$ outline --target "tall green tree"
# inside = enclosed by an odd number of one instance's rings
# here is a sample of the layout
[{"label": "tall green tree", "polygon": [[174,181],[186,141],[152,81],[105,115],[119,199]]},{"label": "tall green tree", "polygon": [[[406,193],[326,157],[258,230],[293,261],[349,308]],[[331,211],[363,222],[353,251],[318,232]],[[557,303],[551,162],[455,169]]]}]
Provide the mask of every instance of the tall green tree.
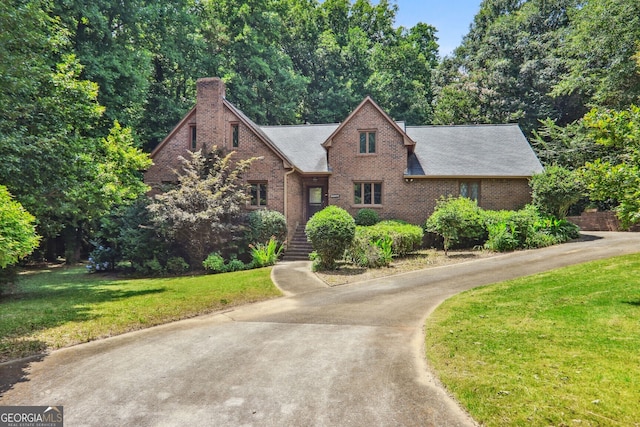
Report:
[{"label": "tall green tree", "polygon": [[220,75],[227,84],[227,97],[255,121],[262,124],[278,124],[299,122],[301,116],[299,104],[306,87],[306,79],[294,69],[291,59],[284,53],[281,47],[282,34],[286,31],[281,18],[283,13],[278,3],[266,0],[247,0],[243,1],[218,0],[204,2],[204,24],[211,29],[206,32],[206,42],[216,47],[218,54],[223,60],[212,64],[207,70],[209,75]]},{"label": "tall green tree", "polygon": [[21,259],[28,255],[38,246],[39,238],[35,230],[35,218],[28,212],[23,207],[19,202],[15,201],[5,186],[0,185],[0,269],[3,269],[11,265],[15,264]]},{"label": "tall green tree", "polygon": [[624,228],[640,223],[640,107],[633,105],[627,109],[620,111],[604,109],[595,109],[585,116],[584,120],[591,135],[597,143],[621,153],[616,162],[598,159],[585,165],[583,172],[592,200],[605,200],[612,199],[618,202],[617,213]]},{"label": "tall green tree", "polygon": [[569,13],[578,5],[576,0],[533,0],[523,1],[501,0],[484,0],[468,34],[464,37],[462,45],[454,51],[454,57],[443,60],[438,73],[438,88],[435,111],[435,122],[443,124],[472,122],[499,123],[518,121],[527,133],[538,127],[538,120],[550,118],[560,123],[568,123],[577,119],[586,112],[572,94],[553,97],[549,93],[564,71],[564,65],[558,49],[565,40],[569,24]]},{"label": "tall green tree", "polygon": [[[77,246],[82,236],[90,227],[89,223],[111,205],[121,200],[117,195],[130,190],[135,193],[145,190],[137,171],[147,166],[146,156],[120,138],[110,139],[97,136],[104,109],[97,101],[98,85],[81,77],[83,69],[67,42],[65,29],[52,17],[47,3],[35,0],[0,6],[0,15],[3,25],[2,35],[9,40],[23,40],[30,45],[26,48],[18,43],[8,43],[2,47],[3,78],[8,84],[0,87],[0,104],[12,107],[0,110],[0,180],[23,206],[37,218],[38,234],[43,236],[45,245],[62,234],[69,236],[67,247],[70,263],[78,256]],[[4,66],[8,63],[22,66]]]},{"label": "tall green tree", "polygon": [[570,11],[571,24],[565,42],[559,49],[563,62],[568,70],[554,86],[554,95],[569,95],[581,97],[588,106],[623,109],[640,102],[640,77],[638,64],[635,56],[640,45],[640,2],[629,0],[588,0]]},{"label": "tall green tree", "polygon": [[435,34],[436,29],[429,25],[420,23],[407,31],[403,29],[398,30],[394,40],[385,44],[378,44],[373,47],[371,58],[372,67],[373,71],[367,82],[367,87],[378,103],[384,106],[390,115],[396,119],[401,119],[412,125],[426,124],[430,122],[432,113],[431,108],[433,99],[431,71],[437,67],[437,53],[438,47]]}]

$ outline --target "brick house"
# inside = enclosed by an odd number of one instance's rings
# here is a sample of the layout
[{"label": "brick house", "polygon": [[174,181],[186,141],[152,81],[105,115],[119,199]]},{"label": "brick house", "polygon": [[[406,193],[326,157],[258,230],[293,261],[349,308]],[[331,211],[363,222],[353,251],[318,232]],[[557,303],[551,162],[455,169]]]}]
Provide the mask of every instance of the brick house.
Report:
[{"label": "brick house", "polygon": [[400,219],[421,225],[433,211],[439,196],[462,195],[476,199],[481,207],[488,209],[518,209],[530,201],[529,178],[544,169],[517,125],[407,126],[390,118],[369,96],[341,123],[283,126],[258,126],[225,98],[224,84],[219,78],[204,78],[197,81],[197,104],[150,154],[154,163],[145,174],[145,182],[153,188],[176,180],[173,170],[179,166],[178,156],[185,156],[188,150],[208,150],[215,146],[226,151],[234,150],[237,158],[259,157],[244,176],[251,187],[251,199],[246,209],[266,208],[282,212],[286,216],[290,237],[298,225],[304,224],[315,212],[330,204],[342,207],[354,216],[361,207],[375,209],[383,219]]}]

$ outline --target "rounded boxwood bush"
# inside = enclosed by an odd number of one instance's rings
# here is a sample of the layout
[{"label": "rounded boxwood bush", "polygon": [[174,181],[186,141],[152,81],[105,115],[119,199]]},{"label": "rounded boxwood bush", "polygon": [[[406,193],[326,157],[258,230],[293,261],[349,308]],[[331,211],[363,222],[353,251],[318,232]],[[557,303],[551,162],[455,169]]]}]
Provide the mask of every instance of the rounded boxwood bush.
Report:
[{"label": "rounded boxwood bush", "polygon": [[314,215],[307,223],[305,230],[308,239],[320,258],[319,264],[322,269],[330,269],[334,268],[336,260],[342,258],[345,250],[351,243],[355,234],[355,221],[351,215],[345,210],[336,206],[328,206]]},{"label": "rounded boxwood bush", "polygon": [[364,208],[358,211],[356,215],[355,220],[356,225],[361,226],[371,226],[377,224],[380,220],[378,213],[374,209]]}]

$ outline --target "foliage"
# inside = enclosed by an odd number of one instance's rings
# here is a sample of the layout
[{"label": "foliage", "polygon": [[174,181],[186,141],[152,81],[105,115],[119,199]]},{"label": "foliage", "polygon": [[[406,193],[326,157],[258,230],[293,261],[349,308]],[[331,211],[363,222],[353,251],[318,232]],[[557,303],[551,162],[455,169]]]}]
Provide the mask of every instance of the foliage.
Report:
[{"label": "foliage", "polygon": [[[147,157],[133,146],[128,129],[114,126],[112,134],[108,134],[112,121],[100,124],[105,110],[98,102],[98,85],[87,78],[84,65],[71,51],[70,34],[50,7],[50,2],[33,1],[19,2],[11,0],[0,5],[0,22],[3,29],[0,56],[0,154],[3,160],[0,170],[0,180],[14,195],[18,201],[38,219],[38,230],[45,244],[63,234],[66,240],[65,254],[71,263],[77,260],[81,243],[97,219],[122,199],[130,200],[147,189],[141,184],[139,172],[149,164]],[[62,253],[51,253],[47,258],[54,258]]]},{"label": "foliage", "polygon": [[188,272],[190,268],[189,264],[181,257],[177,256],[169,257],[166,263],[166,269],[167,273],[172,274],[179,275]]},{"label": "foliage", "polygon": [[425,229],[430,232],[435,233],[443,237],[444,241],[445,254],[451,246],[462,238],[478,239],[482,237],[484,233],[484,227],[481,209],[477,206],[477,201],[462,197],[454,198],[450,196],[446,198],[443,197],[439,200],[433,213],[426,221]]},{"label": "foliage", "polygon": [[595,109],[585,116],[585,123],[591,135],[597,143],[609,149],[620,153],[617,159],[609,161],[598,159],[585,165],[582,171],[591,199],[596,200],[614,199],[618,202],[617,213],[623,227],[628,227],[634,224],[640,223],[640,107],[633,105],[627,109],[620,111],[616,111],[604,109]]},{"label": "foliage", "polygon": [[356,225],[361,226],[371,226],[377,224],[380,220],[378,213],[374,210],[369,208],[363,208],[358,211],[355,217],[355,221]]},{"label": "foliage", "polygon": [[94,248],[90,255],[89,270],[99,271],[91,265],[95,263],[101,269],[121,269],[128,265],[135,272],[142,275],[149,273],[149,262],[155,260],[157,262],[166,263],[172,254],[167,242],[163,239],[152,225],[147,207],[151,202],[148,197],[142,196],[129,205],[122,205],[114,207],[109,213],[100,218],[98,226],[93,232],[95,239],[91,242]]},{"label": "foliage", "polygon": [[550,118],[563,124],[578,119],[585,111],[580,99],[569,93],[552,97],[549,93],[565,71],[559,48],[563,45],[570,23],[570,14],[581,2],[574,0],[536,0],[520,1],[484,0],[476,15],[469,31],[451,58],[445,58],[440,64],[435,79],[437,83],[434,119],[439,124],[488,123],[504,123],[518,121],[526,134],[537,128],[539,120]]},{"label": "foliage", "polygon": [[250,265],[246,265],[243,261],[236,258],[231,258],[228,262],[225,267],[225,271],[228,272],[235,272],[244,270],[248,268],[252,268],[253,267],[250,263]]},{"label": "foliage", "polygon": [[331,205],[318,212],[312,216],[307,223],[305,230],[308,239],[312,244],[313,248],[317,253],[320,259],[320,266],[324,269],[330,269],[334,268],[336,260],[342,258],[345,250],[354,238],[356,226],[353,217],[345,210],[336,206]]},{"label": "foliage", "polygon": [[394,255],[393,250],[393,240],[389,237],[379,239],[374,243],[380,250],[381,258],[383,265],[389,265],[392,260]]},{"label": "foliage", "polygon": [[569,94],[581,96],[587,100],[586,104],[592,107],[623,109],[638,101],[640,94],[640,76],[635,58],[640,40],[640,3],[636,1],[622,0],[591,0],[579,3],[579,7],[570,10],[570,25],[568,35],[559,50],[566,71],[555,84],[552,94],[557,96]]},{"label": "foliage", "polygon": [[252,265],[257,268],[261,267],[274,265],[282,251],[283,247],[279,243],[275,236],[272,236],[266,244],[258,243],[254,245],[250,245],[250,247],[252,258]]},{"label": "foliage", "polygon": [[532,190],[532,199],[533,203],[541,213],[559,218],[566,217],[569,207],[580,200],[585,191],[584,185],[577,173],[564,168],[560,166],[548,166],[542,173],[536,174],[531,178],[530,183]]},{"label": "foliage", "polygon": [[392,252],[394,256],[404,256],[416,250],[421,247],[424,233],[421,227],[403,222],[391,220],[387,220],[378,223],[372,226],[364,227],[360,226],[356,228],[356,234],[366,237],[370,242],[375,243],[382,240],[383,241],[390,240]]},{"label": "foliage", "polygon": [[248,218],[249,226],[249,230],[247,234],[247,240],[251,243],[267,242],[272,236],[277,240],[281,242],[286,241],[287,233],[287,228],[286,219],[283,214],[278,211],[263,209],[251,211]]},{"label": "foliage", "polygon": [[220,273],[226,271],[225,262],[224,258],[218,253],[214,252],[214,253],[209,254],[202,264],[205,269],[214,273]]},{"label": "foliage", "polygon": [[365,268],[376,268],[389,265],[391,259],[391,254],[384,255],[381,246],[372,241],[367,237],[357,232],[346,252],[346,256],[356,265]]},{"label": "foliage", "polygon": [[94,241],[93,245],[96,246],[89,255],[86,267],[89,272],[96,272],[114,270],[116,265],[117,259],[115,252],[112,247],[107,247],[97,244]]},{"label": "foliage", "polygon": [[210,254],[209,254],[202,264],[204,268],[212,273],[216,273],[235,272],[245,270],[251,268],[256,268],[273,264],[267,264],[258,266],[252,263],[247,265],[243,261],[238,259],[234,255],[227,263],[219,253],[215,252]]},{"label": "foliage", "polygon": [[201,265],[207,254],[214,250],[221,250],[241,228],[236,219],[248,197],[246,185],[241,182],[241,175],[249,166],[253,159],[243,160],[232,163],[233,151],[223,157],[214,149],[206,158],[200,151],[190,154],[190,160],[181,158],[183,163],[182,173],[178,175],[178,186],[164,193],[156,195],[153,203],[148,206],[153,223],[163,236],[175,243],[187,257],[189,265],[193,268]]},{"label": "foliage", "polygon": [[0,185],[0,270],[14,264],[31,253],[38,245],[40,238],[36,233],[35,226],[35,218],[28,212],[24,208],[19,202],[15,201],[5,186]]},{"label": "foliage", "polygon": [[529,205],[519,211],[483,211],[488,237],[485,243],[485,248],[494,251],[504,252],[524,248],[537,248],[562,243],[579,236],[578,227],[564,219],[559,219],[542,215],[538,211],[534,206]]}]

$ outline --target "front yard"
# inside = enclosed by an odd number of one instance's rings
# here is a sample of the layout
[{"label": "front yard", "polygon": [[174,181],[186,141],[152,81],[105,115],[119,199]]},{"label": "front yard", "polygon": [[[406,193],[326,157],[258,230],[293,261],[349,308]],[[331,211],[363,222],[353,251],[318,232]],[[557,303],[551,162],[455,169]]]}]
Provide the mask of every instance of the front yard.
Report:
[{"label": "front yard", "polygon": [[27,270],[21,274],[17,286],[10,295],[0,296],[0,362],[42,353],[48,350],[69,346],[220,310],[225,308],[280,296],[280,292],[270,280],[271,267],[224,274],[150,279],[124,279],[98,274],[87,274],[83,267],[66,268],[56,267],[43,270]]},{"label": "front yard", "polygon": [[426,325],[426,356],[441,380],[477,421],[487,426],[638,426],[640,422],[640,309],[640,253],[579,265],[468,291],[448,299],[428,318]]}]

